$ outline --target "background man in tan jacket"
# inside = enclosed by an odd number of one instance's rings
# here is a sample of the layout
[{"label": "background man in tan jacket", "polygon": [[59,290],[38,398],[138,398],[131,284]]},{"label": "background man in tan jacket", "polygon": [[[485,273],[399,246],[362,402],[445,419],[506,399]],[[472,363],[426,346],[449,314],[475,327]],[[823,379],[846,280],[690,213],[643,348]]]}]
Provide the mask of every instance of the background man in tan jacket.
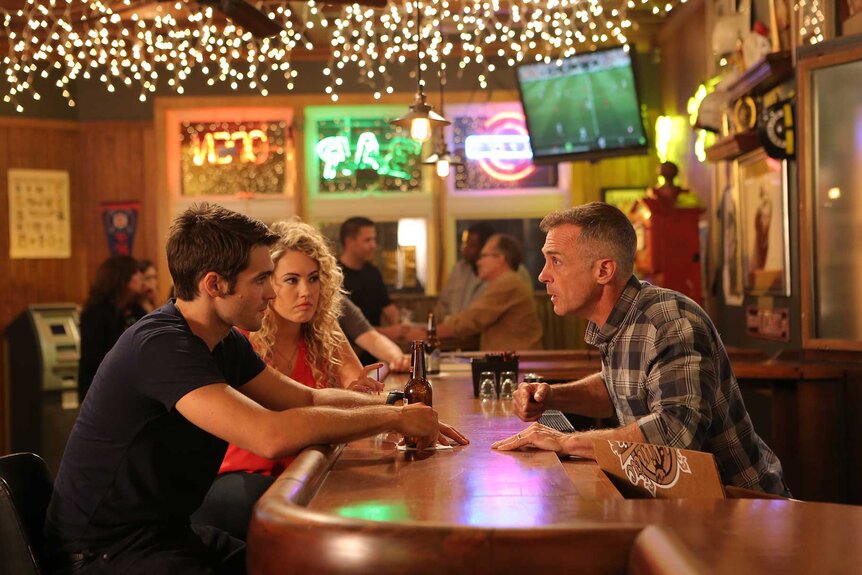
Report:
[{"label": "background man in tan jacket", "polygon": [[477,263],[478,276],[487,283],[487,289],[465,309],[449,317],[437,327],[440,338],[480,335],[480,350],[491,351],[540,349],[542,345],[542,327],[535,307],[533,293],[519,277],[516,271],[521,263],[522,251],[519,242],[511,236],[504,234],[495,234],[489,238],[481,250]]}]

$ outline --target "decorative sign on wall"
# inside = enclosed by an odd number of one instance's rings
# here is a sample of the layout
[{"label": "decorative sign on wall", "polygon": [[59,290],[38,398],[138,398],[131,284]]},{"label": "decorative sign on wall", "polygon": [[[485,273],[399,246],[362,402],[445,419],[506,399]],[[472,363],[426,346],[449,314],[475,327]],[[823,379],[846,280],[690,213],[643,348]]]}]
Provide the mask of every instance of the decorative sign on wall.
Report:
[{"label": "decorative sign on wall", "polygon": [[486,104],[479,108],[463,106],[461,112],[454,115],[453,130],[453,146],[455,153],[464,160],[463,165],[456,167],[455,189],[460,190],[482,190],[508,188],[530,188],[553,187],[557,185],[557,166],[537,166],[532,163],[532,154],[524,116],[517,103],[502,104]]},{"label": "decorative sign on wall", "polygon": [[102,220],[108,241],[109,253],[113,255],[131,255],[135,236],[140,205],[138,202],[103,202],[100,207]]},{"label": "decorative sign on wall", "polygon": [[388,192],[416,191],[420,189],[421,172],[420,165],[421,143],[411,139],[399,129],[390,125],[387,120],[380,118],[345,118],[320,120],[317,124],[318,138],[315,148],[316,160],[319,164],[319,188],[321,193],[333,192],[366,191],[372,190]]},{"label": "decorative sign on wall", "polygon": [[746,306],[746,332],[751,336],[766,339],[785,342],[790,342],[790,337],[789,308],[783,307],[772,308],[756,306]]},{"label": "decorative sign on wall", "polygon": [[189,196],[250,194],[283,194],[285,185],[286,154],[293,154],[288,145],[290,141],[288,125],[283,121],[218,122],[182,122],[181,130],[182,195]]},{"label": "decorative sign on wall", "polygon": [[10,259],[62,259],[71,257],[71,232],[69,190],[69,175],[67,171],[45,170],[27,170],[9,169],[8,174],[9,209]]}]

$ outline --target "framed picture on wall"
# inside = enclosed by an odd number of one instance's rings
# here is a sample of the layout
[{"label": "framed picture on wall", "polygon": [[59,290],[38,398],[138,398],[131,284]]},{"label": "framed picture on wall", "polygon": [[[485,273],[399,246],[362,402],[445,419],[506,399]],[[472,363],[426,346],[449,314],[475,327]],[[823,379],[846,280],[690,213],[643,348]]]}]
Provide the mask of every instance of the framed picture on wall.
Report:
[{"label": "framed picture on wall", "polygon": [[739,198],[739,192],[735,175],[736,164],[725,162],[725,169],[717,172],[717,179],[718,188],[722,190],[720,210],[721,226],[721,244],[722,261],[721,270],[724,301],[726,305],[741,306],[744,300],[742,262]]},{"label": "framed picture on wall", "polygon": [[603,188],[601,191],[601,201],[605,202],[618,208],[622,211],[627,214],[631,211],[637,201],[645,197],[647,193],[648,187],[621,188]]},{"label": "framed picture on wall", "polygon": [[738,159],[738,185],[741,211],[743,280],[746,292],[754,294],[766,294],[784,296],[790,296],[790,283],[786,167],[785,162],[769,158],[762,148]]}]

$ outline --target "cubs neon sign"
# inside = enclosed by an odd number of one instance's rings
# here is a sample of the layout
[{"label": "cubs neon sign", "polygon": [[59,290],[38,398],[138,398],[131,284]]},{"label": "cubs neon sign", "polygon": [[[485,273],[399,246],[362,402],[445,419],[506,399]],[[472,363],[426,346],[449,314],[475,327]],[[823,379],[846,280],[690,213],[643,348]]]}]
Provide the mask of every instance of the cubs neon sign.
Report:
[{"label": "cubs neon sign", "polygon": [[491,159],[502,160],[524,160],[533,158],[529,143],[529,137],[525,135],[501,134],[499,135],[470,135],[465,141],[465,153],[468,159],[475,160]]},{"label": "cubs neon sign", "polygon": [[470,160],[475,160],[486,174],[496,180],[504,182],[518,182],[535,172],[536,168],[531,162],[532,156],[524,115],[515,111],[503,111],[489,118],[482,126],[483,134],[472,134],[465,139],[465,155]]}]

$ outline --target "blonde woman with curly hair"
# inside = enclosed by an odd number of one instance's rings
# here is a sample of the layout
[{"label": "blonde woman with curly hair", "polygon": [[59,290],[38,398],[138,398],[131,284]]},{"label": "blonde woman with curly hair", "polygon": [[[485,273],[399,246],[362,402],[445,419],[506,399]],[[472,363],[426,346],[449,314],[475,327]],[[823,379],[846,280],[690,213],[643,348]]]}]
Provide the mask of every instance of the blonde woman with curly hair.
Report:
[{"label": "blonde woman with curly hair", "polygon": [[363,368],[338,324],[343,297],[342,290],[343,275],[323,236],[312,226],[297,220],[275,223],[272,228],[281,238],[270,254],[276,267],[272,278],[277,298],[272,301],[264,317],[261,329],[250,336],[250,340],[263,359],[280,371],[312,387],[343,387],[363,391],[376,391],[383,388],[375,382],[364,377]]},{"label": "blonde woman with curly hair", "polygon": [[[343,295],[341,290],[343,275],[323,236],[312,226],[297,220],[274,223],[270,228],[281,237],[271,251],[271,258],[275,266],[272,279],[276,295],[267,308],[260,330],[251,334],[249,338],[256,350],[269,365],[308,387],[341,387],[364,392],[380,391],[383,387],[381,383],[367,376],[368,371],[383,364],[376,364],[363,368],[338,324]],[[230,444],[216,480],[202,506],[193,518],[197,522],[215,525],[244,540],[252,508],[257,499],[286,467],[293,458],[273,460],[260,457]]]}]

